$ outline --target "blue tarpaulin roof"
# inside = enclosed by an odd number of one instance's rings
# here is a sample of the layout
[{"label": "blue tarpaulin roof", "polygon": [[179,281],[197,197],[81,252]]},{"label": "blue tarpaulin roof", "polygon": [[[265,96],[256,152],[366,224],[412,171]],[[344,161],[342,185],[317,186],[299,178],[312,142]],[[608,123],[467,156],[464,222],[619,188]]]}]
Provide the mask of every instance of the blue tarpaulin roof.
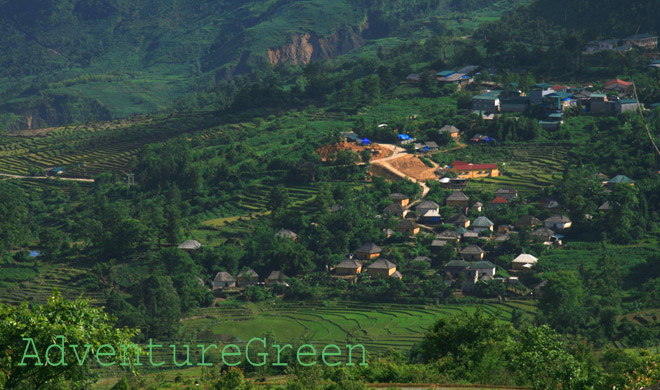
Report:
[{"label": "blue tarpaulin roof", "polygon": [[404,134],[398,134],[398,138],[401,140],[408,140],[412,138],[408,135]]},{"label": "blue tarpaulin roof", "polygon": [[363,138],[362,141],[363,144],[367,145],[371,144],[371,141],[369,139],[365,138]]}]

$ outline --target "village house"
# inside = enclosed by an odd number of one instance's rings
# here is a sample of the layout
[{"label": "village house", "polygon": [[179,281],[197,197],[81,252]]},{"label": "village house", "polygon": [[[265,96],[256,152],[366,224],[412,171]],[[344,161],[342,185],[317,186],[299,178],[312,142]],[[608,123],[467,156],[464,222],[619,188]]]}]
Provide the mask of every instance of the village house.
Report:
[{"label": "village house", "polygon": [[395,231],[389,228],[385,228],[384,230],[383,228],[383,234],[384,232],[387,238],[388,238],[392,236],[395,232]]},{"label": "village house", "polygon": [[532,255],[528,254],[521,254],[515,258],[512,262],[512,269],[517,270],[526,270],[530,269],[537,263],[538,259]]},{"label": "village house", "polygon": [[450,125],[444,125],[439,131],[440,134],[448,134],[452,138],[459,138],[460,134],[460,130],[454,126]]},{"label": "village house", "polygon": [[386,259],[379,259],[367,267],[367,272],[371,278],[387,278],[393,275],[397,271],[395,264]]},{"label": "village house", "polygon": [[397,203],[392,203],[384,209],[383,214],[388,215],[404,218],[407,214],[409,210]]},{"label": "village house", "polygon": [[525,215],[521,217],[515,222],[515,226],[520,229],[524,228],[528,228],[533,229],[534,227],[543,225],[543,222],[531,215]]},{"label": "village house", "polygon": [[613,112],[614,108],[613,102],[610,102],[605,94],[591,94],[589,105],[589,112],[593,114],[605,114]]},{"label": "village house", "polygon": [[[467,186],[468,180],[463,178],[450,178],[444,177],[438,180],[441,185],[441,188],[449,190],[464,190]],[[444,170],[441,166],[436,173],[440,175],[444,175]]]},{"label": "village house", "polygon": [[554,215],[544,220],[544,224],[546,228],[556,230],[562,230],[570,228],[572,224],[571,220],[567,217],[562,215]]},{"label": "village house", "polygon": [[265,280],[265,285],[268,286],[279,285],[283,285],[288,286],[287,280],[290,278],[283,273],[284,272],[277,270],[279,271],[272,271],[269,275]]},{"label": "village house", "polygon": [[484,203],[479,202],[475,202],[472,207],[472,211],[479,213],[482,212],[483,204]]},{"label": "village house", "polygon": [[449,171],[456,173],[459,178],[469,179],[485,177],[495,177],[500,175],[499,170],[496,164],[474,164],[458,160],[455,160],[450,166]]},{"label": "village house", "polygon": [[618,79],[614,79],[609,81],[604,84],[603,91],[611,91],[616,92],[620,94],[627,94],[631,93],[632,89],[632,83],[630,82]]},{"label": "village house", "polygon": [[444,247],[447,243],[447,241],[441,240],[433,240],[431,244],[431,252],[435,253],[439,253],[440,252],[442,247]]},{"label": "village house", "polygon": [[418,221],[421,223],[430,224],[436,224],[441,222],[441,216],[438,211],[432,210],[428,210],[422,215],[418,217]]},{"label": "village house", "polygon": [[636,185],[634,181],[628,177],[624,175],[617,175],[611,179],[607,182],[607,186],[609,189],[613,189],[616,185],[621,184],[627,184],[631,186],[632,186]]},{"label": "village house", "polygon": [[249,268],[244,270],[237,275],[237,286],[241,287],[258,285],[259,276],[253,269]]},{"label": "village house", "polygon": [[468,207],[469,203],[469,197],[464,193],[460,191],[458,191],[451,193],[446,199],[446,205],[452,207]]},{"label": "village house", "polygon": [[494,223],[484,216],[480,216],[473,222],[471,226],[473,231],[480,233],[480,232],[489,230],[493,232]]},{"label": "village house", "polygon": [[647,50],[654,50],[658,48],[658,36],[647,33],[642,33],[644,34],[639,34],[633,35],[623,39],[624,43],[632,47],[632,46]]},{"label": "village house", "polygon": [[511,112],[519,113],[523,113],[529,110],[530,104],[530,97],[512,97],[514,98],[501,99],[501,111],[505,113],[513,113]]},{"label": "village house", "polygon": [[492,263],[488,261],[480,261],[470,265],[469,268],[477,271],[477,276],[480,280],[484,277],[493,278],[496,272],[496,266]]},{"label": "village house", "polygon": [[550,229],[545,227],[540,227],[542,228],[537,229],[532,232],[532,237],[535,239],[542,241],[550,241],[555,237],[555,233],[554,231]]},{"label": "village house", "polygon": [[356,248],[355,254],[355,258],[363,260],[368,260],[376,258],[380,256],[382,249],[372,242],[365,244],[357,249]]},{"label": "village house", "polygon": [[298,240],[297,239],[297,234],[290,230],[286,229],[281,229],[274,235],[279,238],[290,239],[294,241]]},{"label": "village house", "polygon": [[483,259],[485,254],[485,253],[479,246],[475,245],[469,245],[460,252],[462,258],[468,261],[478,261]]},{"label": "village house", "polygon": [[462,232],[462,237],[465,239],[471,238],[475,239],[479,238],[479,233],[465,230],[465,231]]},{"label": "village house", "polygon": [[518,197],[518,193],[516,189],[512,187],[500,187],[494,192],[494,196],[497,197],[501,197],[505,199],[510,202]]},{"label": "village house", "polygon": [[213,290],[220,289],[235,287],[236,285],[236,280],[232,275],[227,272],[218,272],[212,282]]},{"label": "village house", "polygon": [[532,87],[529,94],[530,103],[534,105],[541,105],[544,96],[551,94],[555,92],[552,88],[552,85],[545,83],[540,83]]},{"label": "village house", "polygon": [[404,207],[408,205],[410,201],[410,198],[406,195],[399,193],[393,193],[389,196],[394,203],[398,203],[400,206]]},{"label": "village house", "polygon": [[500,110],[500,100],[498,96],[484,95],[477,95],[472,98],[472,109],[476,111],[481,111],[491,113],[498,113]]},{"label": "village house", "polygon": [[457,279],[470,267],[470,263],[466,261],[462,260],[451,260],[446,264],[444,268],[445,272],[449,274],[453,279]]},{"label": "village house", "polygon": [[633,111],[637,111],[642,105],[635,99],[620,99],[614,102],[614,108],[616,113],[619,114],[626,112]]},{"label": "village house", "polygon": [[190,252],[193,251],[200,249],[202,246],[198,241],[194,240],[186,240],[178,246],[178,250],[179,249]]},{"label": "village house", "polygon": [[439,212],[439,210],[440,206],[436,203],[432,201],[426,200],[425,200],[421,202],[415,207],[416,213],[418,215],[424,215],[427,211],[432,210]]},{"label": "village house", "polygon": [[452,216],[448,218],[446,222],[455,226],[458,228],[459,227],[468,228],[470,225],[470,221],[468,217],[462,213],[456,213],[452,215]]},{"label": "village house", "polygon": [[460,241],[461,235],[460,233],[454,231],[448,230],[446,230],[435,236],[439,240],[448,241],[452,241],[457,243]]},{"label": "village house", "polygon": [[397,225],[395,229],[398,232],[410,235],[415,235],[419,233],[420,231],[420,227],[416,222],[406,219],[400,221]]},{"label": "village house", "polygon": [[362,264],[356,260],[350,259],[345,259],[339,263],[335,268],[335,273],[338,275],[355,275],[360,273],[362,269]]},{"label": "village house", "polygon": [[439,149],[439,147],[437,143],[433,141],[425,141],[425,145],[427,153],[428,152],[437,152]]},{"label": "village house", "polygon": [[500,196],[497,197],[495,197],[491,203],[491,207],[493,208],[497,208],[508,205],[509,201],[505,198]]}]

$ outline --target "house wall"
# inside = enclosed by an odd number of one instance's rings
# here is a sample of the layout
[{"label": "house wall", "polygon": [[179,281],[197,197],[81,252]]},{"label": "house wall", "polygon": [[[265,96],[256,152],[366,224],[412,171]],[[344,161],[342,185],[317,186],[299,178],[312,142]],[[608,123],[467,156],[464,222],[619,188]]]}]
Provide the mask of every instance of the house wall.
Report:
[{"label": "house wall", "polygon": [[481,232],[486,231],[488,230],[493,231],[493,227],[492,226],[489,228],[477,227],[473,227],[473,231],[478,233]]},{"label": "house wall", "polygon": [[446,205],[448,206],[452,206],[467,207],[469,203],[469,200],[446,200]]},{"label": "house wall", "polygon": [[335,270],[337,275],[353,275],[357,274],[361,272],[362,267],[358,267],[360,268],[336,268]]},{"label": "house wall", "polygon": [[478,254],[471,255],[473,254],[467,255],[469,254],[462,255],[463,258],[468,261],[478,261],[483,259],[484,255],[482,252],[481,254],[477,255]]},{"label": "house wall", "polygon": [[368,260],[376,258],[380,256],[380,253],[371,254],[363,252],[356,252],[355,255],[356,258],[364,260]]},{"label": "house wall", "polygon": [[499,169],[471,170],[460,170],[452,168],[451,167],[450,171],[456,172],[458,177],[468,179],[486,177],[495,177],[499,176]]},{"label": "house wall", "polygon": [[249,278],[239,277],[237,280],[237,284],[239,287],[248,286],[252,286],[257,284],[257,279],[253,278]]},{"label": "house wall", "polygon": [[236,286],[236,282],[219,282],[213,281],[213,289],[231,288]]},{"label": "house wall", "polygon": [[374,278],[387,278],[391,276],[395,271],[396,273],[396,267],[389,269],[369,269],[368,267],[367,271],[370,276]]}]

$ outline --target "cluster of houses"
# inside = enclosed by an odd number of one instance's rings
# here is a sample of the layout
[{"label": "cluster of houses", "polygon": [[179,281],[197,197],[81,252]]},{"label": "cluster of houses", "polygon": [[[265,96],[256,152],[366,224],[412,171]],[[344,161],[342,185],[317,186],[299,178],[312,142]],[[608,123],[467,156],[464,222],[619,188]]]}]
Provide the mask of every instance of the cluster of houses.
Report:
[{"label": "cluster of houses", "polygon": [[596,40],[589,41],[586,45],[584,50],[584,54],[593,54],[605,51],[613,51],[624,52],[632,50],[634,48],[638,48],[644,50],[656,50],[658,47],[658,36],[647,33],[643,33],[630,36],[626,38],[620,39]]},{"label": "cluster of houses", "polygon": [[575,87],[558,84],[554,85],[543,83],[536,84],[526,93],[516,90],[517,86],[513,82],[507,90],[485,90],[472,98],[472,107],[475,112],[480,114],[515,113],[525,113],[534,110],[539,110],[545,113],[546,118],[540,121],[541,127],[547,129],[557,129],[563,122],[563,114],[566,109],[577,106],[579,102],[584,108],[585,113],[596,114],[618,114],[639,109],[643,105],[631,97],[633,93],[633,86],[631,82],[615,79],[605,83],[601,92],[592,91],[592,86]]}]

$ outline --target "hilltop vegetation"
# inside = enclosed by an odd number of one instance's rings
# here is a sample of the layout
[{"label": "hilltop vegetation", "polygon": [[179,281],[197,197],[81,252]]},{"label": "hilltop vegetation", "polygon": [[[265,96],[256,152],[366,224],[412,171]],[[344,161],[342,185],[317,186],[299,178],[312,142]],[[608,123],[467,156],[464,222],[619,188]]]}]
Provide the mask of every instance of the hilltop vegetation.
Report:
[{"label": "hilltop vegetation", "polygon": [[85,0],[51,1],[47,2],[3,0],[0,4],[4,11],[0,17],[0,49],[4,53],[0,61],[0,129],[21,129],[126,117],[133,114],[149,113],[166,109],[179,97],[217,87],[230,93],[243,83],[237,75],[251,73],[267,62],[303,64],[311,60],[335,57],[365,46],[391,44],[391,40],[428,37],[432,34],[448,34],[448,28],[481,16],[470,12],[478,10],[492,18],[511,10],[519,1],[476,0],[468,3],[445,0],[407,2],[396,0],[380,1],[339,0],[201,1],[147,1],[138,3],[125,1]]}]

